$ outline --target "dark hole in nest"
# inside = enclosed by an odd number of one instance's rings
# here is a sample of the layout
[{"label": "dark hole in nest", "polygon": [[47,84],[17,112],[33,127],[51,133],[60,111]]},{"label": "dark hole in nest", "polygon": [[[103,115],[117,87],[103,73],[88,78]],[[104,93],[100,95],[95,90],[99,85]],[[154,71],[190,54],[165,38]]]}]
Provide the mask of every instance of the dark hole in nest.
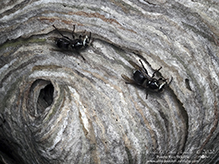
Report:
[{"label": "dark hole in nest", "polygon": [[38,117],[42,115],[45,111],[46,108],[52,105],[54,98],[54,87],[51,81],[41,79],[37,79],[39,80],[34,81],[31,86],[29,92],[29,94],[27,98],[27,107],[29,114],[33,117]]},{"label": "dark hole in nest", "polygon": [[45,87],[41,89],[38,97],[37,103],[37,107],[38,113],[42,113],[44,110],[52,104],[53,100],[54,87],[51,82],[50,83],[45,86]]}]

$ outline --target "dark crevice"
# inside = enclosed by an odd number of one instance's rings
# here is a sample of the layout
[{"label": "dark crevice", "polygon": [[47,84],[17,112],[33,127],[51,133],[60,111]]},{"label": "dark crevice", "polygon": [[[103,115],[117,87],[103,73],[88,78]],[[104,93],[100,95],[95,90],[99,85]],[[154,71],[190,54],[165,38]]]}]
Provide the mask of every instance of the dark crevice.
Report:
[{"label": "dark crevice", "polygon": [[183,130],[184,134],[180,143],[180,146],[177,153],[178,155],[182,155],[184,153],[187,141],[189,130],[188,132],[189,124],[189,117],[187,112],[183,105],[183,103],[179,100],[177,96],[172,89],[169,88],[168,91],[172,94],[170,95],[175,95],[173,96],[175,101],[178,105],[178,107],[182,117],[184,126]]},{"label": "dark crevice", "polygon": [[27,106],[29,113],[32,117],[38,117],[42,115],[46,108],[52,105],[54,97],[53,98],[54,92],[54,88],[53,84],[49,81],[41,79],[37,79],[39,80],[34,81],[31,87],[30,86],[29,94],[27,100]]},{"label": "dark crevice", "polygon": [[53,96],[54,88],[52,84],[50,82],[49,84],[44,87],[46,88],[41,89],[40,92],[37,102],[37,109],[39,113],[41,113],[48,107],[52,104],[53,100]]},{"label": "dark crevice", "polygon": [[16,146],[14,145],[10,145],[11,141],[5,140],[7,139],[1,139],[0,137],[0,164],[2,163],[4,164],[8,163],[6,164],[13,164],[24,163],[24,162],[19,156],[17,153],[17,144]]},{"label": "dark crevice", "polygon": [[189,78],[188,80],[186,77],[185,82],[186,88],[191,91],[192,91],[190,84]]},{"label": "dark crevice", "polygon": [[128,158],[128,162],[129,164],[133,164],[134,163],[132,157],[131,152],[128,147],[125,146],[125,150],[127,154]]}]

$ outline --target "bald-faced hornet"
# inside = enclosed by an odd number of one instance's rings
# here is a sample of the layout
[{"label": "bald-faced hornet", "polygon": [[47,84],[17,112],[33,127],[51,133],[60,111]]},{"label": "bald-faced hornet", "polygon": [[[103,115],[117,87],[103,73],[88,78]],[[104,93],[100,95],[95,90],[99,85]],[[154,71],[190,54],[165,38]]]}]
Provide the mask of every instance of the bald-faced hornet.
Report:
[{"label": "bald-faced hornet", "polygon": [[[85,35],[85,32],[87,31],[84,31],[83,35],[79,35],[79,37],[77,38],[75,38],[74,33],[75,29],[75,25],[73,25],[72,36],[73,39],[68,38],[70,37],[64,36],[53,24],[53,26],[62,37],[63,38],[56,38],[56,44],[60,49],[65,50],[71,50],[75,51],[79,53],[79,50],[86,48],[89,44],[91,39],[91,33],[90,31],[89,36]],[[85,61],[85,59],[81,54],[81,56]]]},{"label": "bald-faced hornet", "polygon": [[172,79],[172,76],[171,79],[168,83],[168,79],[166,79],[162,76],[159,78],[155,78],[155,74],[159,72],[160,71],[162,67],[158,68],[160,69],[155,70],[151,77],[150,75],[149,75],[141,60],[139,60],[142,66],[141,68],[138,64],[137,64],[132,61],[129,61],[129,62],[135,69],[134,73],[133,74],[133,79],[131,79],[125,75],[123,74],[121,75],[122,77],[126,82],[126,84],[133,84],[139,86],[140,86],[146,89],[146,100],[148,95],[148,90],[150,91],[157,92],[161,92],[164,88],[167,84],[167,86],[171,83]]}]

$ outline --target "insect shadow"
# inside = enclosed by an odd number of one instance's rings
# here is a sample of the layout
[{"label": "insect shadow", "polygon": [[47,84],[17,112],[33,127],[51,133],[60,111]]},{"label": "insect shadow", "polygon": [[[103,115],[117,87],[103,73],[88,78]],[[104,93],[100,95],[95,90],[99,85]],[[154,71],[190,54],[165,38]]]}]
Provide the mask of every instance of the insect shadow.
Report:
[{"label": "insect shadow", "polygon": [[[129,63],[135,68],[135,72],[134,70],[132,79],[123,74],[121,75],[124,80],[125,80],[126,84],[131,84],[136,85],[142,87],[146,90],[146,100],[148,96],[148,91],[157,92],[162,92],[165,87],[165,86],[169,86],[172,81],[172,76],[171,79],[168,83],[168,79],[164,78],[159,72],[162,68],[161,66],[159,69],[155,70],[151,77],[150,75],[149,75],[141,60],[138,61],[141,63],[141,66],[140,66],[134,62],[130,60],[129,59]],[[159,78],[155,78],[155,76],[158,72],[160,76]]]}]

